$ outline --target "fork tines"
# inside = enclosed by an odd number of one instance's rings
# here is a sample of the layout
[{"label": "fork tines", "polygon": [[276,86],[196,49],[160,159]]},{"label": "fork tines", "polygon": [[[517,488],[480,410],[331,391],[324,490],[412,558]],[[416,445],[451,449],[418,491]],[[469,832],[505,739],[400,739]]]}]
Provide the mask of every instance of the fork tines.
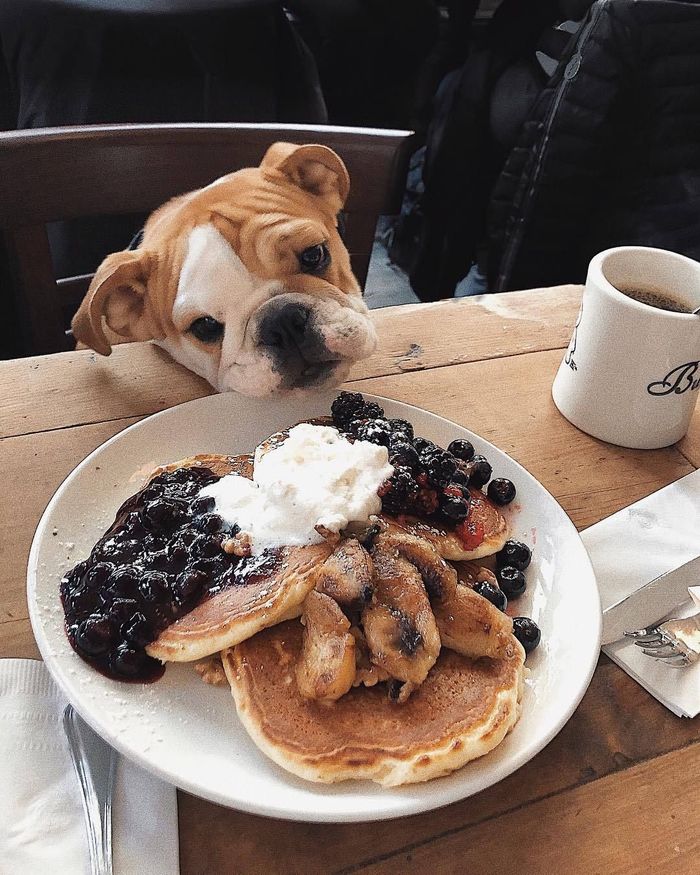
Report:
[{"label": "fork tines", "polygon": [[626,637],[634,639],[635,645],[640,647],[643,653],[656,659],[663,660],[666,664],[677,667],[685,667],[693,661],[685,651],[671,638],[657,627],[649,627],[641,630],[624,633]]}]

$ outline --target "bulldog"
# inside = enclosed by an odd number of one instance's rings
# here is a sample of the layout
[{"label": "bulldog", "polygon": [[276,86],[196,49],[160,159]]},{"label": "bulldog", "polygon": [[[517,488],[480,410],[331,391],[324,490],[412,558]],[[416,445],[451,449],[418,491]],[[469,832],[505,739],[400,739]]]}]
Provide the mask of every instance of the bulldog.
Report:
[{"label": "bulldog", "polygon": [[148,217],[139,247],[109,255],[99,267],[71,324],[74,338],[102,355],[110,355],[113,342],[154,340],[176,360],[207,380],[218,392],[233,390],[254,397],[305,390],[342,382],[354,361],[370,356],[376,346],[376,335],[336,223],[349,191],[349,176],[336,152],[321,145],[295,145],[281,142],[271,145],[258,168],[246,168],[220,178],[201,189],[172,199]]}]

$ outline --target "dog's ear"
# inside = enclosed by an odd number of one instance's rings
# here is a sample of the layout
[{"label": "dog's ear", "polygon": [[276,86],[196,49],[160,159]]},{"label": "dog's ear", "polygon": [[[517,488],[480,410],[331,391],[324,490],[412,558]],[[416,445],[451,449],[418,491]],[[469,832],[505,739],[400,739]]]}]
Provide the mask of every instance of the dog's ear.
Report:
[{"label": "dog's ear", "polygon": [[72,332],[76,340],[85,344],[104,356],[111,354],[111,345],[104,331],[103,320],[111,330],[127,340],[148,340],[164,336],[149,301],[146,291],[150,260],[148,252],[137,249],[119,252],[107,256],[98,269],[82,302],[71,323]]},{"label": "dog's ear", "polygon": [[280,172],[301,188],[326,200],[335,214],[341,210],[348,196],[350,185],[349,175],[343,162],[333,150],[325,146],[314,144],[299,146],[291,143],[277,142],[268,149],[260,165],[263,170],[272,170]]}]

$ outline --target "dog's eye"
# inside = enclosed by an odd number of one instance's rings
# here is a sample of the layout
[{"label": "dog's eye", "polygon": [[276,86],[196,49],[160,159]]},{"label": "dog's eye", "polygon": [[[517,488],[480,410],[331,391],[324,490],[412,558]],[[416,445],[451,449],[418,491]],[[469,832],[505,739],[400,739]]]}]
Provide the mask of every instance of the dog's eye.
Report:
[{"label": "dog's eye", "polygon": [[325,269],[330,262],[330,254],[325,243],[321,243],[307,248],[298,256],[302,272],[309,273],[317,273]]},{"label": "dog's eye", "polygon": [[217,342],[222,338],[224,330],[224,324],[213,318],[214,317],[207,316],[196,319],[190,326],[189,330],[197,339],[207,344],[212,344]]}]

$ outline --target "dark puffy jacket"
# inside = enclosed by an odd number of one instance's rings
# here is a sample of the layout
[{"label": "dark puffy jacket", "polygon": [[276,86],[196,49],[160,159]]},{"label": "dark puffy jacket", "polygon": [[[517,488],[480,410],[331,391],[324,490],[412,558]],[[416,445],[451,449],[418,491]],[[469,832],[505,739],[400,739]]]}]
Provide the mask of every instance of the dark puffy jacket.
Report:
[{"label": "dark puffy jacket", "polygon": [[[490,130],[492,89],[504,72],[534,56],[542,30],[562,15],[563,4],[544,0],[526,4],[504,0],[490,45],[470,57],[454,80],[454,93],[443,116],[436,118],[429,139],[420,209],[408,267],[414,288],[423,301],[450,296],[475,259],[487,274],[489,292],[584,281],[588,261],[597,251],[617,244],[632,243],[666,247],[700,259],[700,3],[665,0],[600,0],[592,4],[583,24],[566,47],[557,68],[528,107],[516,141],[503,153]],[[518,18],[525,7],[527,19]]]},{"label": "dark puffy jacket", "polygon": [[671,249],[700,259],[700,4],[667,0],[598,0],[592,7],[566,62],[561,64],[535,104],[495,186],[489,206],[488,280],[493,291],[584,281],[588,261],[596,251],[615,245],[642,244]]}]

